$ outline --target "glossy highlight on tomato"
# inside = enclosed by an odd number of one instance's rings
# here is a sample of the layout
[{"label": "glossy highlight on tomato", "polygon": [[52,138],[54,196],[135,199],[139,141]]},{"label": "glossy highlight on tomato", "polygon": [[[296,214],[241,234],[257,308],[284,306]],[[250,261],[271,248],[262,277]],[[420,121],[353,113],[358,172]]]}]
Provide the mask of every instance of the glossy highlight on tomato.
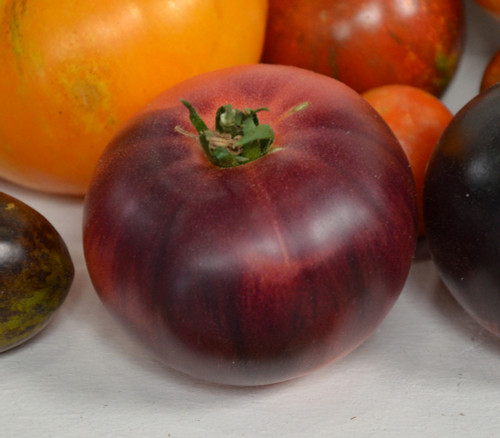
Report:
[{"label": "glossy highlight on tomato", "polygon": [[0,169],[0,177],[34,189],[61,194],[84,195],[96,162],[105,146],[123,123],[136,111],[168,87],[193,75],[227,66],[257,62],[261,54],[266,22],[267,0],[248,0],[243,3],[230,0],[98,0],[79,0],[56,2],[49,0],[5,0],[0,3]]},{"label": "glossy highlight on tomato", "polygon": [[340,80],[361,93],[378,86],[397,83],[415,86],[438,96],[444,92],[454,75],[464,48],[465,26],[463,0],[335,0],[270,0],[265,46],[262,61],[269,63],[293,65],[313,70]]}]

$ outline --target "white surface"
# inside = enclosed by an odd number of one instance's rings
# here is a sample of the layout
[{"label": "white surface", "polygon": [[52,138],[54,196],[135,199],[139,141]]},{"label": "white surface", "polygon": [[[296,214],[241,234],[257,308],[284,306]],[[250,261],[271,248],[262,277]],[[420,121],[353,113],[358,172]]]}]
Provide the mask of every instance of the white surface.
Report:
[{"label": "white surface", "polygon": [[[400,299],[374,335],[362,346],[344,359],[309,376],[287,383],[261,388],[227,388],[204,384],[167,369],[126,335],[104,309],[92,288],[86,272],[81,245],[81,201],[37,193],[0,182],[0,189],[20,198],[44,214],[62,234],[71,252],[76,269],[75,282],[68,298],[54,320],[43,333],[24,345],[0,356],[0,438],[146,437],[385,437],[465,437],[483,438],[500,436],[500,342],[484,331],[463,312],[444,289],[431,262],[416,262]],[[500,24],[468,1],[469,25],[466,53],[456,77],[443,99],[454,113],[476,94],[483,71],[489,58],[500,46]]]}]

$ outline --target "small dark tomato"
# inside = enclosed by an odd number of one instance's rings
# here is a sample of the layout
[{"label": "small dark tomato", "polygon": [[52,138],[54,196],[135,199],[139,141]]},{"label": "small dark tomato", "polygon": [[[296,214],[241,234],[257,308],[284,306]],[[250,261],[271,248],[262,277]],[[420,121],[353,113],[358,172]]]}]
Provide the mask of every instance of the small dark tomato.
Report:
[{"label": "small dark tomato", "polygon": [[0,193],[0,353],[23,343],[37,334],[48,324],[67,296],[74,277],[74,267],[65,243],[60,235],[47,219],[31,207],[17,199],[4,193]]}]

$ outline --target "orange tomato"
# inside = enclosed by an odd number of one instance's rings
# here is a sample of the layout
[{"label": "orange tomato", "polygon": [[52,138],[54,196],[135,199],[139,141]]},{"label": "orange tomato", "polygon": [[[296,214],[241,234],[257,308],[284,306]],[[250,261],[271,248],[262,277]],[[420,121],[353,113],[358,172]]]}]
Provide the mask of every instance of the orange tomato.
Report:
[{"label": "orange tomato", "polygon": [[387,123],[400,143],[408,158],[416,184],[418,211],[418,230],[420,238],[426,234],[423,220],[423,189],[426,167],[431,154],[440,136],[453,117],[449,109],[435,96],[421,89],[406,85],[386,85],[369,90],[362,95],[377,111]]},{"label": "orange tomato", "polygon": [[495,18],[500,19],[500,0],[475,0],[475,3],[482,7],[483,8],[488,12],[494,16]]},{"label": "orange tomato", "polygon": [[83,195],[102,150],[123,123],[143,105],[170,86],[196,74],[232,65],[254,63],[260,59],[264,39],[267,11],[267,0],[248,0],[241,2],[230,0],[79,0],[66,1],[40,0],[34,2],[16,0],[0,0],[0,166],[0,177],[30,188],[61,194]]},{"label": "orange tomato", "polygon": [[480,91],[483,91],[495,84],[500,82],[500,48],[490,59],[484,71],[480,84]]}]

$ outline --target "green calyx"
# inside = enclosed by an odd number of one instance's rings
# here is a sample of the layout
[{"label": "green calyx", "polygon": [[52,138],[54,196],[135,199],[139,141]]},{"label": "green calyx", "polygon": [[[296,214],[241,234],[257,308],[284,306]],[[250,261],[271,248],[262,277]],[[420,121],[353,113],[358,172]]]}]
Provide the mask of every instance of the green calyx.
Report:
[{"label": "green calyx", "polygon": [[261,111],[267,111],[267,108],[250,109],[238,110],[229,105],[223,105],[216,111],[215,130],[210,130],[192,105],[182,98],[182,103],[188,108],[190,119],[198,134],[200,143],[210,162],[219,167],[227,168],[245,164],[264,156],[268,153],[274,140],[274,132],[268,124],[259,124],[257,113]]}]

